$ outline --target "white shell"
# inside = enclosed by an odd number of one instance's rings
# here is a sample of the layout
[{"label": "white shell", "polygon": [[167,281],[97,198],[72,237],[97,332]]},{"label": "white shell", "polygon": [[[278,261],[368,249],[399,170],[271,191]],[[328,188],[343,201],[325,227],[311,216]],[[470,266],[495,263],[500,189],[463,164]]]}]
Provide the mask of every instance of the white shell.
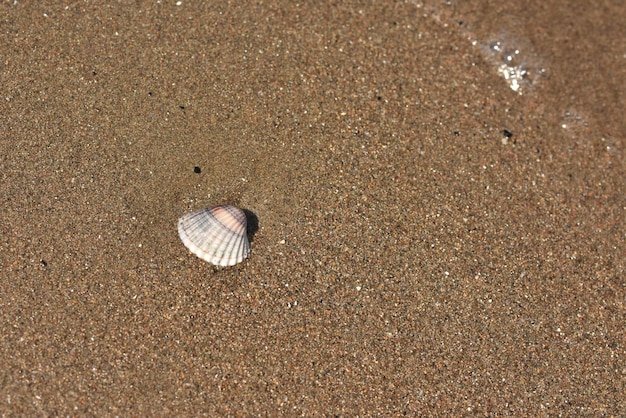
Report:
[{"label": "white shell", "polygon": [[241,209],[228,205],[201,209],[183,215],[178,222],[178,233],[185,246],[193,253],[207,262],[220,266],[232,266],[244,260],[250,254],[250,246],[247,235],[247,223],[245,214]]}]

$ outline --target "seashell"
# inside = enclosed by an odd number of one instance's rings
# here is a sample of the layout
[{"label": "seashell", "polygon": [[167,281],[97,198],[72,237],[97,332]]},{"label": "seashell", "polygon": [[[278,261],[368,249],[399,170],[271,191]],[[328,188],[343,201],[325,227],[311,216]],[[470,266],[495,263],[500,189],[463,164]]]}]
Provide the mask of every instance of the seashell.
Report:
[{"label": "seashell", "polygon": [[178,233],[185,246],[198,257],[212,264],[220,266],[232,266],[244,260],[250,254],[250,246],[247,235],[247,222],[244,210],[228,205],[200,209],[183,215],[178,222]]}]

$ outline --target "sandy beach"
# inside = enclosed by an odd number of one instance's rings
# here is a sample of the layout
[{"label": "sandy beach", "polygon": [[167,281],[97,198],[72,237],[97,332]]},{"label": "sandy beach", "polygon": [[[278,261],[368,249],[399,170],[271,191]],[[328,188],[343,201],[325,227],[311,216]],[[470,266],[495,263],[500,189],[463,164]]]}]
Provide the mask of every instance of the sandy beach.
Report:
[{"label": "sandy beach", "polygon": [[[236,3],[161,0],[131,4],[4,1],[0,9],[0,416],[499,416],[624,416],[626,412],[626,122],[626,6],[609,0],[576,6],[562,2],[429,1],[302,4],[287,1]],[[230,268],[213,267],[187,251],[177,235],[177,218],[190,210],[227,203],[249,210],[259,220],[247,261]]]}]

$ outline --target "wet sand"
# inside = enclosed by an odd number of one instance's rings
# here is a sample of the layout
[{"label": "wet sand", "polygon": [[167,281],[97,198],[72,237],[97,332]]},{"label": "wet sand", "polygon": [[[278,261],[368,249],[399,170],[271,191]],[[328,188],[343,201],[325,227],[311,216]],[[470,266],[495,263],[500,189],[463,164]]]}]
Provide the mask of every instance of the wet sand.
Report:
[{"label": "wet sand", "polygon": [[[0,166],[0,413],[9,416],[232,416],[557,415],[621,416],[626,410],[625,261],[625,128],[626,9],[605,0],[585,10],[531,1],[521,6],[472,1],[445,7],[441,2],[334,5],[323,10],[290,2],[231,6],[162,1],[128,7],[63,3],[45,7],[19,1],[0,4],[1,51]],[[213,268],[188,252],[177,237],[176,219],[188,210],[222,203],[238,204],[259,218],[249,260],[229,269]],[[523,72],[517,92],[503,76],[503,66]]]}]

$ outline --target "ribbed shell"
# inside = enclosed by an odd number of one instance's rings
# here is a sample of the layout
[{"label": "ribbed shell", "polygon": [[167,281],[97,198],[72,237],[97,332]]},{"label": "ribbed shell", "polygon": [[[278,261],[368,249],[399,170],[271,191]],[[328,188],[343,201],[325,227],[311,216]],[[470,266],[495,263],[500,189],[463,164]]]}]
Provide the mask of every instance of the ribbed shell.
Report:
[{"label": "ribbed shell", "polygon": [[204,260],[219,266],[232,266],[242,261],[249,255],[250,247],[247,235],[247,226],[246,215],[242,210],[229,205],[201,209],[185,214],[179,219],[178,226],[179,235],[185,246],[193,253]]}]

